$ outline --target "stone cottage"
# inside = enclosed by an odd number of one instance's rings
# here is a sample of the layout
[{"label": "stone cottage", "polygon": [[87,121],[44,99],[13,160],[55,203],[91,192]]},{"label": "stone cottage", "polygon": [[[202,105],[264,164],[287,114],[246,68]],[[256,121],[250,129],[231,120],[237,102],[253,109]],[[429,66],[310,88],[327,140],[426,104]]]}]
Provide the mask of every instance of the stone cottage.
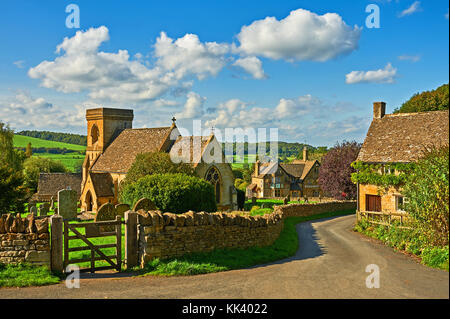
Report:
[{"label": "stone cottage", "polygon": [[[413,113],[385,114],[386,102],[374,102],[373,107],[373,119],[362,147],[356,160],[371,164],[407,163],[416,161],[425,147],[448,145],[449,141],[449,111],[440,111]],[[358,212],[401,212],[403,203],[408,199],[401,195],[401,186],[391,187],[381,192],[378,186],[367,184],[358,184],[357,208]],[[398,172],[389,172],[381,168],[383,174],[398,174]]]},{"label": "stone cottage", "polygon": [[[235,208],[237,200],[234,185],[234,178],[231,167],[224,159],[221,145],[214,136],[182,137],[179,132],[175,123],[175,118],[172,119],[172,125],[167,127],[132,129],[133,110],[105,108],[98,108],[86,110],[87,128],[88,133],[86,155],[83,165],[83,173],[81,187],[81,210],[96,212],[101,205],[108,202],[117,204],[119,187],[138,154],[149,152],[165,152],[169,153],[178,160],[186,160],[186,156],[188,156],[196,174],[200,177],[205,179],[213,184],[218,208],[223,209]],[[215,155],[215,161],[204,161],[206,152],[221,152]],[[183,153],[187,144],[191,144],[190,154]]]},{"label": "stone cottage", "polygon": [[289,195],[292,200],[297,200],[303,197],[318,197],[323,195],[317,180],[319,172],[320,163],[316,160],[308,160],[308,152],[306,146],[303,150],[303,160],[295,160],[291,163],[280,163],[276,162],[260,163],[258,160],[255,164],[255,169],[252,175],[252,183],[247,187],[246,192],[248,197],[265,198],[282,198]]}]

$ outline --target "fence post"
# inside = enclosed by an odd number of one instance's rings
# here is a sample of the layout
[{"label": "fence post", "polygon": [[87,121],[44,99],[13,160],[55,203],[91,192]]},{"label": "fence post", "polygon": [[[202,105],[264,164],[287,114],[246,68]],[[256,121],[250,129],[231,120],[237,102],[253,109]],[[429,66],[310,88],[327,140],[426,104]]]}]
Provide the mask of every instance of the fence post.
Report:
[{"label": "fence post", "polygon": [[59,215],[54,215],[50,218],[51,230],[51,270],[55,272],[63,272],[63,217]]},{"label": "fence post", "polygon": [[125,229],[125,247],[126,269],[130,269],[138,265],[138,247],[137,226],[138,214],[135,212],[130,210],[124,213],[126,226]]}]

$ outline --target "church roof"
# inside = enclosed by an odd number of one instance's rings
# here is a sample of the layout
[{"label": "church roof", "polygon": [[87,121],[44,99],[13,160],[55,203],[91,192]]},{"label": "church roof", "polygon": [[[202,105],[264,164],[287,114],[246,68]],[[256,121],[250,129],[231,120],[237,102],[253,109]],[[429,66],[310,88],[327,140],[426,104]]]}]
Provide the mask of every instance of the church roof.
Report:
[{"label": "church roof", "polygon": [[410,113],[388,114],[378,119],[373,119],[362,147],[357,158],[358,161],[377,163],[400,162],[409,162],[417,160],[426,146],[437,146],[448,145],[449,141],[449,110],[445,111],[437,111],[417,113]]},{"label": "church roof", "polygon": [[90,175],[95,191],[96,195],[99,197],[110,197],[114,196],[114,192],[113,189],[114,187],[112,178],[110,174],[108,173],[92,173],[91,171]]},{"label": "church roof", "polygon": [[91,171],[96,172],[106,172],[127,173],[129,169],[132,165],[137,155],[143,153],[161,151],[165,141],[169,138],[170,133],[175,127],[174,125],[170,127],[153,128],[131,129],[126,129],[121,132],[100,156],[92,167]]},{"label": "church roof", "polygon": [[81,193],[81,188],[82,178],[81,174],[73,173],[40,173],[39,176],[37,192],[37,199],[44,201],[50,201],[51,197],[54,196],[54,199],[57,200],[57,194],[59,190],[66,189],[69,187],[73,190],[77,191],[79,197]]}]

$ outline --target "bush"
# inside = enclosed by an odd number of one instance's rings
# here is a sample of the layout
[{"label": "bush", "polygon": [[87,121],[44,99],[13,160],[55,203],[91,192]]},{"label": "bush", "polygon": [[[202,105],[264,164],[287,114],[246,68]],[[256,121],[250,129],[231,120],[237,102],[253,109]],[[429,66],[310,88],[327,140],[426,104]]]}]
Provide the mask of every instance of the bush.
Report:
[{"label": "bush", "polygon": [[447,246],[449,242],[449,146],[441,148],[434,148],[426,151],[423,156],[418,162],[414,170],[407,179],[403,189],[403,194],[408,200],[406,208],[416,222],[414,227],[419,229],[427,238],[430,245],[437,246]]},{"label": "bush", "polygon": [[55,173],[59,172],[63,173],[67,172],[66,167],[61,162],[53,160],[49,158],[43,157],[31,157],[26,159],[23,165],[24,186],[28,188],[33,192],[37,191],[38,182],[40,173]]},{"label": "bush", "polygon": [[148,153],[142,153],[137,155],[135,160],[128,172],[124,181],[123,186],[137,182],[141,178],[148,175],[159,174],[164,174],[169,173],[173,174],[178,173],[182,173],[188,175],[194,175],[193,169],[190,164],[180,163],[173,163],[170,157],[170,154],[162,152],[150,152]]},{"label": "bush", "polygon": [[237,201],[238,209],[244,209],[245,201],[245,191],[244,191],[240,189],[236,189],[237,193]]},{"label": "bush", "polygon": [[120,194],[122,202],[129,204],[131,207],[140,199],[145,197],[153,201],[158,208],[164,212],[183,213],[189,210],[200,211],[213,212],[217,210],[214,189],[212,185],[203,179],[185,174],[178,173],[176,174],[160,174],[150,175],[140,178],[137,182],[125,185]]}]

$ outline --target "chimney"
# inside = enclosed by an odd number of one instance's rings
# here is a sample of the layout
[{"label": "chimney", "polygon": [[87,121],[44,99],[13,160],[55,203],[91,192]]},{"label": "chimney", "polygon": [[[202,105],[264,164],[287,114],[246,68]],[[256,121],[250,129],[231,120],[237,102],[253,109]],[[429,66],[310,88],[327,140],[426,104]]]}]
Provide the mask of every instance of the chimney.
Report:
[{"label": "chimney", "polygon": [[258,159],[255,163],[255,176],[258,176],[259,174],[260,162]]},{"label": "chimney", "polygon": [[386,108],[386,103],[384,102],[374,102],[373,105],[373,118],[376,119],[380,119],[384,117]]},{"label": "chimney", "polygon": [[304,146],[303,151],[303,161],[307,161],[308,159],[308,150],[306,146]]}]

